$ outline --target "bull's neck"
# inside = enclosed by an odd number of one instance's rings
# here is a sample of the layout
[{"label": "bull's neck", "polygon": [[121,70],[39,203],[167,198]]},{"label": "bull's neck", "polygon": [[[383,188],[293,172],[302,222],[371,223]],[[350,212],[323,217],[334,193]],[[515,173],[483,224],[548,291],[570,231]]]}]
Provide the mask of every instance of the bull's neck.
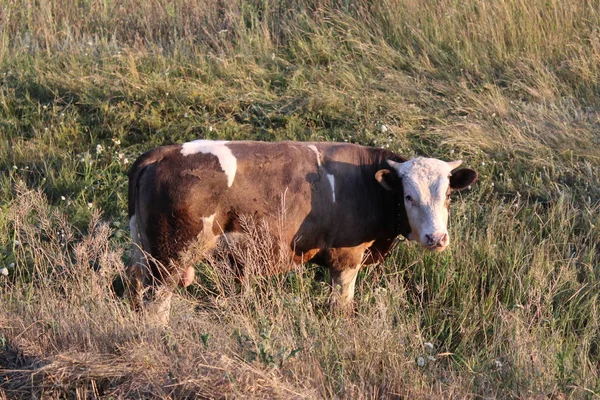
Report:
[{"label": "bull's neck", "polygon": [[[404,202],[404,193],[401,186],[398,191],[393,193],[387,192],[384,196],[394,195],[393,201],[394,223],[394,233],[396,236],[401,235],[407,238],[411,231],[411,228],[408,219]],[[369,172],[367,177],[372,179],[372,177],[378,169],[392,169],[386,160],[390,159],[399,162],[404,162],[405,160],[390,151],[381,148],[380,151],[374,155],[373,164],[374,170]],[[384,203],[389,204],[386,208],[390,206],[389,199]]]}]

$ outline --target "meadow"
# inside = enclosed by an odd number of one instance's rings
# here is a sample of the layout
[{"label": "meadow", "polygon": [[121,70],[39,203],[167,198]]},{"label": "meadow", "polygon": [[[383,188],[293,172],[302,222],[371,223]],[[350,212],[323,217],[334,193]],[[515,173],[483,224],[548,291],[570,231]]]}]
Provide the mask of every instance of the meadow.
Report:
[{"label": "meadow", "polygon": [[[306,398],[310,399],[493,398],[596,398],[600,396],[600,0],[383,0],[375,3],[367,0],[172,0],[5,0],[0,7],[0,398]],[[154,326],[133,310],[120,284],[131,245],[127,223],[127,171],[134,159],[149,148],[198,138],[225,139],[340,141],[386,147],[406,157],[424,155],[448,160],[459,159],[479,172],[479,182],[453,199],[450,221],[451,249],[436,255],[401,241],[383,265],[364,268],[358,279],[353,317],[329,311],[330,287],[326,271],[307,263],[286,274],[252,278],[242,286],[215,263],[197,263],[197,282],[176,294],[168,327]],[[258,245],[248,255],[260,269],[266,266]]]}]

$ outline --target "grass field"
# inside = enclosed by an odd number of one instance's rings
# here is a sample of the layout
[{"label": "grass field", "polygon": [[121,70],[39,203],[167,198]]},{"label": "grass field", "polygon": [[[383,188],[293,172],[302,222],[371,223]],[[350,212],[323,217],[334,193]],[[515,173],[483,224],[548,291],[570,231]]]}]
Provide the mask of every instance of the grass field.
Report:
[{"label": "grass field", "polygon": [[[341,1],[129,0],[16,0],[0,2],[0,272],[0,316],[0,398],[553,398],[594,398],[600,396],[600,1],[594,0],[424,0]],[[126,211],[127,170],[135,158],[150,147],[198,138],[343,141],[387,147],[405,156],[421,155],[461,160],[479,172],[480,181],[453,202],[450,226],[453,243],[446,253],[432,254],[402,242],[383,265],[363,269],[357,282],[356,315],[349,317],[328,312],[329,287],[321,269],[307,264],[288,274],[254,278],[243,288],[215,265],[197,264],[198,283],[176,293],[169,327],[154,327],[131,309],[128,300],[117,295],[130,244]]]}]

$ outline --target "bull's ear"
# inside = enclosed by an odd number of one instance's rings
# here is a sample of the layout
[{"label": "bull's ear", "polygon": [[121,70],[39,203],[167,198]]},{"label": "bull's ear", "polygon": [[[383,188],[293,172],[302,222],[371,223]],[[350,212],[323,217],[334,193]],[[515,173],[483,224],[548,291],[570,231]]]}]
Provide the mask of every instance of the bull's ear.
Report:
[{"label": "bull's ear", "polygon": [[477,174],[474,170],[467,168],[463,168],[453,172],[450,178],[450,188],[453,190],[463,190],[469,186],[477,180]]},{"label": "bull's ear", "polygon": [[447,162],[447,163],[450,167],[451,170],[453,170],[457,168],[462,164],[462,160],[458,160],[454,161]]},{"label": "bull's ear", "polygon": [[402,182],[396,171],[393,170],[391,171],[387,169],[382,169],[377,171],[375,175],[375,179],[386,189],[390,191],[397,191],[401,189]]}]

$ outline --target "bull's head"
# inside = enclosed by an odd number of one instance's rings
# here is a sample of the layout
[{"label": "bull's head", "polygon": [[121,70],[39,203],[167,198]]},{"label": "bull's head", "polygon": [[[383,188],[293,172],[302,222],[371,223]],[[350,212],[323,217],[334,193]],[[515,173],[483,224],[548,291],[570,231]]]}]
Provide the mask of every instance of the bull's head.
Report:
[{"label": "bull's head", "polygon": [[477,179],[477,174],[474,170],[466,168],[453,171],[461,165],[462,161],[446,162],[436,159],[418,157],[402,163],[390,160],[386,160],[394,171],[383,170],[377,171],[376,178],[383,187],[390,190],[403,193],[403,200],[410,228],[408,239],[417,241],[425,248],[436,251],[442,251],[449,245],[450,241],[447,226],[449,211],[449,200],[451,192],[465,189]]}]

